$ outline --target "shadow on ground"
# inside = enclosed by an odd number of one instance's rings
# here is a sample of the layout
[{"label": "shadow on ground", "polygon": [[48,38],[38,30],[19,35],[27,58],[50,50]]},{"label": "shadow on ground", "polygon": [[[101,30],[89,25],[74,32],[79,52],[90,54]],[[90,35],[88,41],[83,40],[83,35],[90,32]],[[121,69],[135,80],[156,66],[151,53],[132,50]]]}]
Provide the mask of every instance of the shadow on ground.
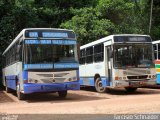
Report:
[{"label": "shadow on ground", "polygon": [[[39,93],[31,94],[27,95],[27,96],[26,100],[24,100],[25,102],[32,103],[45,102],[56,103],[73,102],[89,101],[105,99],[111,99],[113,95],[114,96],[118,97],[123,96],[130,96],[147,95],[156,94],[160,94],[160,89],[142,88],[138,88],[138,90],[132,93],[129,93],[125,91],[127,90],[120,88],[122,89],[107,89],[107,92],[105,93],[97,93],[95,89],[91,87],[81,87],[81,90],[79,91],[69,91],[67,97],[65,98],[59,98],[58,94],[56,93]],[[12,102],[13,100],[7,96],[1,91],[0,92],[0,103],[3,102]],[[19,99],[16,96],[16,92],[11,92],[13,93],[8,93],[15,97],[15,99]]]},{"label": "shadow on ground", "polygon": [[[155,87],[149,86],[151,87],[140,88],[139,87],[136,91],[131,93],[132,92],[128,92],[123,88],[115,88],[117,89],[111,88],[107,88],[106,92],[104,93],[100,93],[102,94],[106,94],[106,93],[110,95],[140,95],[144,94],[142,95],[147,94],[145,95],[150,94],[160,94],[160,87]],[[96,90],[92,87],[81,87],[81,90],[85,91],[96,92]]]},{"label": "shadow on ground", "polygon": [[101,97],[97,95],[98,96],[91,94],[79,94],[78,90],[76,94],[75,92],[73,93],[68,93],[67,97],[65,98],[60,98],[57,93],[43,93],[31,94],[27,96],[27,100],[25,100],[29,103],[38,102],[48,102],[46,101],[57,103],[63,102],[61,103],[66,102],[73,102],[86,101],[97,100],[104,99],[108,99],[110,98],[102,97]]},{"label": "shadow on ground", "polygon": [[[65,98],[60,98],[58,95],[58,93],[39,93],[29,94],[27,95],[25,100],[23,101],[30,103],[35,103],[42,102],[40,103],[45,102],[56,103],[73,102],[88,101],[96,100],[105,99],[109,99],[109,98],[101,96],[99,96],[101,95],[93,92],[76,91],[69,91],[67,97]],[[9,94],[11,94],[11,96],[14,96],[14,99],[18,99],[16,95],[16,92],[14,91],[10,93],[6,93]]]}]

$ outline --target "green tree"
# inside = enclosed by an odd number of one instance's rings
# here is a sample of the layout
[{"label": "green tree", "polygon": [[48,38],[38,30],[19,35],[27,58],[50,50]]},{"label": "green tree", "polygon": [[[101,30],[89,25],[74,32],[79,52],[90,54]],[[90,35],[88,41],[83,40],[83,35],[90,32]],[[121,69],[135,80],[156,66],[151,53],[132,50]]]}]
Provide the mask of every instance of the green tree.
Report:
[{"label": "green tree", "polygon": [[114,25],[110,20],[104,19],[99,19],[99,15],[94,8],[90,7],[91,8],[72,9],[72,10],[75,15],[72,19],[64,23],[62,23],[60,27],[69,29],[73,29],[77,35],[77,37],[81,45],[88,43],[100,38],[108,35],[113,33],[114,31]]},{"label": "green tree", "polygon": [[148,19],[145,18],[148,17],[144,12],[144,7],[142,6],[146,3],[140,2],[139,2],[136,0],[115,0],[117,1],[111,0],[99,0],[99,4],[97,6],[98,11],[101,13],[102,18],[105,18],[111,20],[115,25],[116,33],[135,34],[133,33],[142,34],[146,33],[146,24],[148,24]]}]

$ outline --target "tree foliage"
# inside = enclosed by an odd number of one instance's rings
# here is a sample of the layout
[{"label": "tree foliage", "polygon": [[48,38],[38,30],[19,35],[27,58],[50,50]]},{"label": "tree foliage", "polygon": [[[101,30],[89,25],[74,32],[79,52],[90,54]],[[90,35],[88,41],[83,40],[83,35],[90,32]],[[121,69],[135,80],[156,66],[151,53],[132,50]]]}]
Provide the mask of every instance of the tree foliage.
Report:
[{"label": "tree foliage", "polygon": [[97,39],[108,35],[112,33],[113,33],[114,27],[114,25],[110,20],[106,19],[100,19],[98,14],[97,14],[95,9],[91,7],[89,8],[76,9],[72,9],[73,12],[75,16],[70,20],[66,22],[61,24],[62,29],[63,28],[72,29],[76,32],[78,39],[81,44],[85,44],[93,41]]}]

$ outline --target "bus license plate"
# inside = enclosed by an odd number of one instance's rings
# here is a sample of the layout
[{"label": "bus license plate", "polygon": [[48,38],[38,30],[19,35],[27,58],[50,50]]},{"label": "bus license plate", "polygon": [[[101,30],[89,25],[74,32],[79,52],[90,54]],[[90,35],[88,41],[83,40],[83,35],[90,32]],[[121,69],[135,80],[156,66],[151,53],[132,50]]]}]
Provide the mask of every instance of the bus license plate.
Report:
[{"label": "bus license plate", "polygon": [[130,82],[129,85],[134,86],[139,86],[144,85],[144,82]]}]

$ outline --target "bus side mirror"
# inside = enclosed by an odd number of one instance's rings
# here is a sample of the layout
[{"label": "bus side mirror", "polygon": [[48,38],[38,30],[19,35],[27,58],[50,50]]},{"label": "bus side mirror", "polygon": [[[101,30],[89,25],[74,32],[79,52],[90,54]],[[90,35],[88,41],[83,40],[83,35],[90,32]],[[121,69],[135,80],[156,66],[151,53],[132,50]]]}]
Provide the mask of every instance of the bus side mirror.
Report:
[{"label": "bus side mirror", "polygon": [[21,45],[17,45],[17,51],[16,51],[18,54],[21,48]]}]

